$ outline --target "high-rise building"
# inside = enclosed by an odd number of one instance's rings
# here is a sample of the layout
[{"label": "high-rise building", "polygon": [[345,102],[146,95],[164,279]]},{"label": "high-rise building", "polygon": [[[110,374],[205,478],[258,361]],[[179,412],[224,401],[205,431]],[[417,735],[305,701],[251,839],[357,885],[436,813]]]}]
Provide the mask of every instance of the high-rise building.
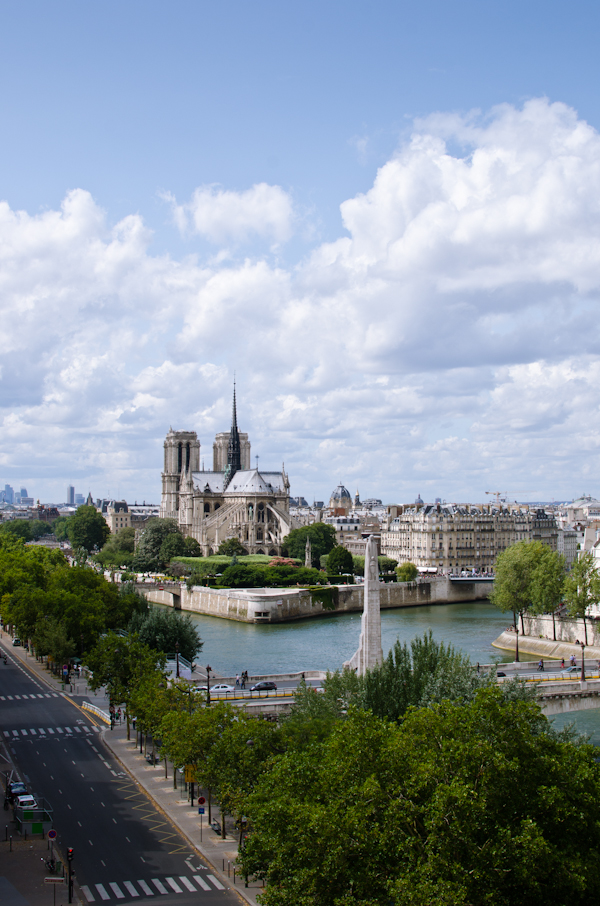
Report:
[{"label": "high-rise building", "polygon": [[21,498],[26,498],[29,496],[27,492],[27,489],[21,486],[20,493]]},{"label": "high-rise building", "polygon": [[14,504],[14,492],[13,488],[9,485],[5,484],[3,495],[4,501],[9,504]]},{"label": "high-rise building", "polygon": [[74,502],[76,506],[80,506],[84,504],[85,502],[84,494],[76,493],[74,498]]},{"label": "high-rise building", "polygon": [[66,501],[67,505],[74,505],[75,501],[75,491],[73,486],[69,485],[67,488],[67,499]]}]

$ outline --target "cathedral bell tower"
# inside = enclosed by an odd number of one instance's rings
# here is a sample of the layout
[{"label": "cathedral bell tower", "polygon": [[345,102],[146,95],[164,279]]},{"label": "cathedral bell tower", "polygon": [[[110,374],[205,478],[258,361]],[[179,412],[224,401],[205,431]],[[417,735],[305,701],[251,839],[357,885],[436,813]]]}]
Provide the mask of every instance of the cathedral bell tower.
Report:
[{"label": "cathedral bell tower", "polygon": [[162,490],[160,514],[161,518],[178,518],[180,481],[185,472],[190,474],[199,471],[200,465],[200,445],[196,432],[182,431],[174,431],[171,426],[164,443],[164,470],[162,474]]}]

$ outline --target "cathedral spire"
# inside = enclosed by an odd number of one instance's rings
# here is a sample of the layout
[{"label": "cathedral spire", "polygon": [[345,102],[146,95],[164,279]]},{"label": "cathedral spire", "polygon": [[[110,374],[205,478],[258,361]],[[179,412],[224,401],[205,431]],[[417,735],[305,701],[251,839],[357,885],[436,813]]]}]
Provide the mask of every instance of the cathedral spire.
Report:
[{"label": "cathedral spire", "polygon": [[232,421],[227,450],[227,467],[225,471],[225,486],[226,488],[236,472],[241,470],[241,448],[237,420],[236,393],[236,384],[234,379],[232,414]]}]

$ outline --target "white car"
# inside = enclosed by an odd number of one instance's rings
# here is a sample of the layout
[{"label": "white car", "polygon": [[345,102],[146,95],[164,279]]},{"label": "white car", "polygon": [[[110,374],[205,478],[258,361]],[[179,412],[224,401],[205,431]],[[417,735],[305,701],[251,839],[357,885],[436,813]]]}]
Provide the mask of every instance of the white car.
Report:
[{"label": "white car", "polygon": [[220,683],[222,684],[216,684],[210,687],[210,693],[231,693],[236,691],[235,687],[231,685]]},{"label": "white car", "polygon": [[16,803],[16,807],[20,808],[33,809],[37,808],[37,803],[34,797],[29,794],[17,796]]}]

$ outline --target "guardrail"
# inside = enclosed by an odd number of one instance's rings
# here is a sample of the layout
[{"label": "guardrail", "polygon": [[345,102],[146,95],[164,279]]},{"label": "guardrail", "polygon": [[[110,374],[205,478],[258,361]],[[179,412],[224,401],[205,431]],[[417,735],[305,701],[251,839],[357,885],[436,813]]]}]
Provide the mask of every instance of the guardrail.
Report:
[{"label": "guardrail", "polygon": [[253,692],[249,690],[245,695],[242,691],[233,693],[217,692],[216,693],[210,692],[211,700],[243,701],[253,699],[280,698],[293,698],[295,694],[295,690],[285,689],[287,690],[273,690],[257,691]]},{"label": "guardrail", "polygon": [[[500,678],[501,680],[517,678],[523,682],[549,683],[562,682],[580,682],[581,678],[580,668],[578,668],[578,672],[567,675],[557,674],[545,676],[538,676],[532,675],[520,676],[516,673],[510,674],[505,677]],[[600,673],[591,671],[591,672],[586,669],[585,674],[586,680],[600,679]]]},{"label": "guardrail", "polygon": [[88,711],[94,714],[110,726],[111,724],[111,719],[110,714],[102,710],[96,706],[92,704],[87,702],[83,702],[81,706],[83,710]]}]

